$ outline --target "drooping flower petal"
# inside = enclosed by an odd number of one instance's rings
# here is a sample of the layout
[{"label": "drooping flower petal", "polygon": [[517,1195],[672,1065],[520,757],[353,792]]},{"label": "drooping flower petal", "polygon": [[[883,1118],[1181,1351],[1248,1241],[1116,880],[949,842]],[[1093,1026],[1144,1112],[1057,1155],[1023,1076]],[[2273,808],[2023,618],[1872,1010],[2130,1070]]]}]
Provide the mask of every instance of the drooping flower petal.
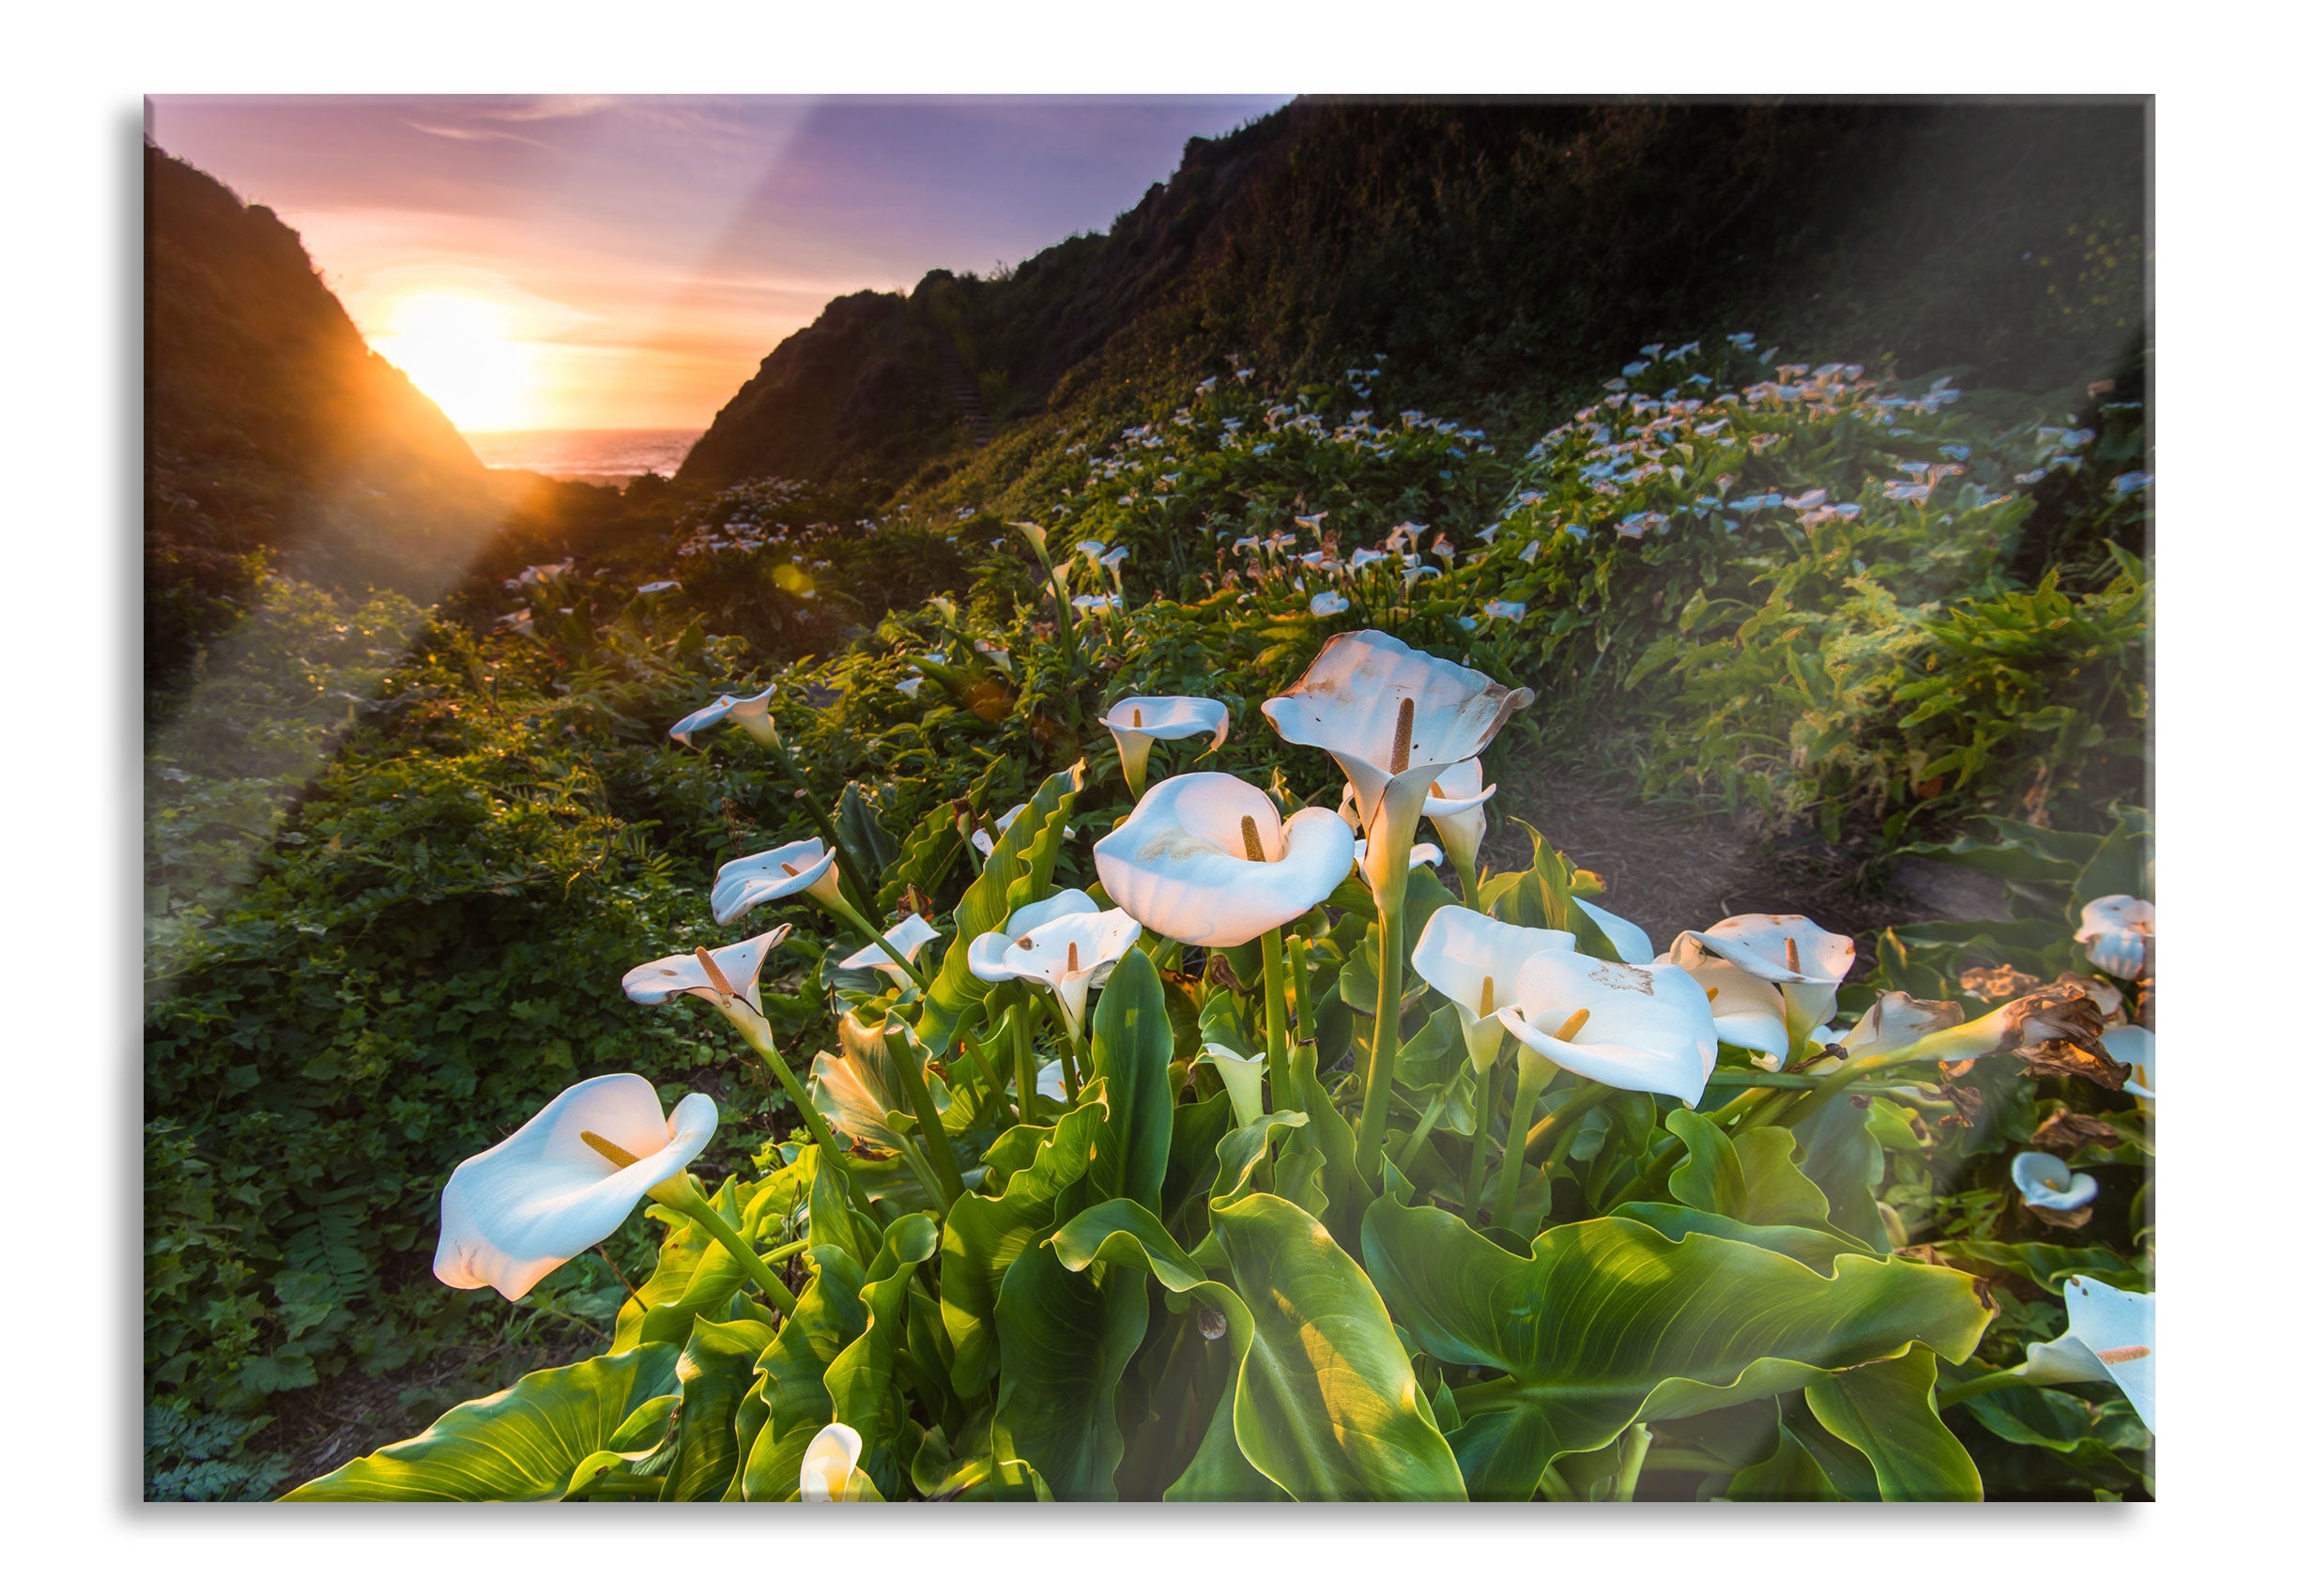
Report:
[{"label": "drooping flower petal", "polygon": [[1495,1013],[1518,1002],[1518,977],[1529,957],[1542,951],[1572,951],[1575,941],[1569,931],[1514,926],[1457,905],[1446,904],[1432,913],[1409,956],[1416,974],[1457,1007],[1472,1061],[1480,1068],[1492,1065],[1507,1031]]},{"label": "drooping flower petal", "polygon": [[[1817,1028],[1812,1039],[1817,1046],[1835,1039],[1845,1047],[1847,1063],[1860,1063],[1889,1053],[1900,1053],[1918,1046],[1927,1037],[1963,1024],[1963,1007],[1953,1000],[1919,1000],[1904,991],[1885,991],[1840,1038],[1824,1027]],[[1825,1064],[1815,1067],[1815,1073],[1824,1073],[1836,1067]]]},{"label": "drooping flower petal", "polygon": [[1180,739],[1211,732],[1207,753],[1219,748],[1228,736],[1229,711],[1219,699],[1177,695],[1173,697],[1130,697],[1115,701],[1102,718],[1102,724],[1113,734],[1130,790],[1139,790],[1145,781],[1149,748],[1155,741]]},{"label": "drooping flower petal", "polygon": [[1434,782],[1423,807],[1423,815],[1430,820],[1448,856],[1452,859],[1467,884],[1487,828],[1484,806],[1496,790],[1495,785],[1484,782],[1480,760],[1473,757],[1447,768]]},{"label": "drooping flower petal", "polygon": [[1778,988],[1708,952],[1691,932],[1680,933],[1671,949],[1667,960],[1687,972],[1705,991],[1720,1040],[1771,1057],[1777,1069],[1786,1063],[1789,1042],[1784,1000]]},{"label": "drooping flower petal", "polygon": [[2091,1174],[2072,1172],[2064,1160],[2047,1153],[2031,1151],[2018,1154],[2012,1162],[2011,1178],[2029,1206],[2064,1212],[2080,1208],[2091,1203],[2098,1194],[2098,1182]]},{"label": "drooping flower petal", "polygon": [[710,898],[716,922],[727,925],[759,905],[805,892],[827,902],[839,894],[836,856],[817,838],[809,838],[728,862],[719,868]]},{"label": "drooping flower petal", "polygon": [[714,1001],[725,994],[739,998],[754,1011],[759,1010],[759,988],[766,956],[790,934],[790,926],[785,922],[747,941],[710,950],[708,955],[731,991],[722,995],[700,958],[693,954],[671,956],[632,969],[622,977],[622,989],[628,999],[645,1005],[659,1005],[677,995],[689,994]]},{"label": "drooping flower petal", "polygon": [[1125,821],[1095,846],[1097,872],[1113,900],[1156,934],[1200,946],[1237,946],[1292,920],[1328,897],[1353,868],[1353,839],[1348,824],[1331,810],[1309,806],[1283,821],[1268,795],[1227,773],[1202,772],[1174,776],[1151,788]]},{"label": "drooping flower petal", "polygon": [[2154,1432],[2154,1361],[2155,1333],[2154,1295],[2128,1292],[2079,1275],[2066,1281],[2063,1290],[2071,1332],[2107,1369],[2108,1377],[2119,1387],[2145,1425]]},{"label": "drooping flower petal", "polygon": [[[916,964],[919,950],[943,935],[918,914],[913,913],[884,933],[887,942],[906,959]],[[876,969],[885,972],[900,985],[907,979],[888,953],[876,943],[868,943],[840,961],[840,969],[854,971]]]},{"label": "drooping flower petal", "polygon": [[2096,898],[2084,905],[2075,940],[2085,948],[2088,959],[2098,969],[2120,979],[2137,979],[2143,973],[2153,954],[2154,936],[2154,904],[2121,893]]},{"label": "drooping flower petal", "polygon": [[[686,1096],[666,1121],[654,1086],[637,1075],[614,1073],[571,1085],[505,1141],[460,1163],[451,1175],[441,1197],[441,1232],[433,1267],[437,1278],[459,1290],[490,1285],[515,1301],[553,1269],[613,1234],[651,1189],[682,1173],[707,1144],[718,1123],[715,1103],[702,1093]],[[587,1133],[634,1159],[626,1166],[585,1139]]]},{"label": "drooping flower petal", "polygon": [[1697,1101],[1716,1060],[1718,1038],[1705,992],[1686,972],[1672,964],[1629,965],[1599,960],[1572,951],[1543,951],[1528,958],[1518,974],[1516,1004],[1495,1012],[1503,1026],[1534,1052],[1565,1069],[1621,1089],[1672,1095],[1690,1105]]}]

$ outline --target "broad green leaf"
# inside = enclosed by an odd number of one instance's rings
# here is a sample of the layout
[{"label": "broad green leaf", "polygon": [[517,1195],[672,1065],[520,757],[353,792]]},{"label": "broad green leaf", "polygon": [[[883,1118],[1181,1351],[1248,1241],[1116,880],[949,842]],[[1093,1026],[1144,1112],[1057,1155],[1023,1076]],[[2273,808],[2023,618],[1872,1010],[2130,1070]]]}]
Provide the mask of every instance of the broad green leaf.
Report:
[{"label": "broad green leaf", "polygon": [[835,1413],[823,1378],[841,1350],[866,1328],[867,1317],[861,1295],[865,1281],[864,1266],[838,1246],[823,1243],[811,1251],[817,1272],[758,1365],[768,1418],[744,1460],[742,1486],[746,1500],[785,1501],[797,1487],[799,1468],[806,1445]]},{"label": "broad green leaf", "polygon": [[1248,1461],[1238,1447],[1234,1416],[1236,1392],[1234,1384],[1224,1381],[1220,1398],[1188,1466],[1163,1494],[1166,1501],[1236,1502],[1278,1502],[1291,1499],[1284,1491]]},{"label": "broad green leaf", "polygon": [[1464,1492],[1460,1469],[1428,1411],[1383,1301],[1363,1271],[1315,1219],[1281,1198],[1257,1193],[1215,1209],[1215,1232],[1228,1256],[1238,1297],[1251,1316],[1251,1345],[1233,1324],[1243,1355],[1234,1416],[1239,1449],[1253,1465],[1299,1500],[1461,1500]]},{"label": "broad green leaf", "polygon": [[2016,1275],[2056,1294],[2070,1276],[2081,1274],[2124,1290],[2153,1291],[2152,1276],[2139,1270],[2113,1251],[2100,1246],[2070,1247],[2040,1243],[1999,1243],[1955,1238],[1933,1244],[1945,1260],[1983,1274]]},{"label": "broad green leaf", "polygon": [[1680,1107],[1671,1112],[1664,1124],[1688,1147],[1687,1158],[1669,1174],[1669,1191],[1684,1204],[1750,1224],[1823,1226],[1828,1223],[1829,1198],[1791,1162],[1796,1142],[1791,1132],[1777,1128],[1756,1128],[1731,1137],[1697,1113]]},{"label": "broad green leaf", "polygon": [[864,1468],[883,1482],[896,1478],[890,1452],[905,1414],[905,1404],[897,1389],[897,1353],[902,1343],[903,1312],[912,1274],[935,1251],[939,1235],[931,1218],[913,1212],[890,1223],[859,1296],[866,1319],[866,1328],[831,1361],[821,1377],[836,1421],[851,1426],[862,1437]]},{"label": "broad green leaf", "polygon": [[1983,1494],[1981,1476],[1967,1452],[1940,1419],[1934,1399],[1936,1362],[1933,1353],[1919,1346],[1899,1357],[1832,1373],[1809,1386],[1804,1394],[1812,1414],[1829,1432],[1863,1452],[1875,1471],[1880,1495],[1887,1501],[1979,1501]]},{"label": "broad green leaf", "polygon": [[1018,1257],[1055,1220],[1058,1201],[1085,1173],[1109,1109],[1097,1098],[1061,1117],[1050,1137],[1039,1143],[1033,1163],[1011,1177],[1002,1197],[987,1198],[970,1190],[955,1200],[946,1219],[942,1247],[942,1319],[952,1347],[951,1374],[955,1389],[964,1399],[984,1391],[999,1363],[993,1316],[1004,1274]]},{"label": "broad green leaf", "polygon": [[1281,1131],[1302,1128],[1308,1124],[1307,1116],[1297,1112],[1288,1112],[1260,1116],[1247,1126],[1231,1131],[1221,1139],[1218,1153],[1219,1162],[1211,1195],[1217,1201],[1234,1195],[1265,1159],[1270,1157]]},{"label": "broad green leaf", "polygon": [[[353,1461],[291,1492],[283,1499],[299,1501],[544,1501],[560,1499],[575,1482],[576,1471],[611,1441],[636,1413],[679,1389],[680,1347],[675,1343],[649,1343],[629,1351],[528,1374],[509,1389],[451,1409],[422,1434]],[[643,1455],[655,1446],[652,1438],[627,1455]]]},{"label": "broad green leaf", "polygon": [[1173,1043],[1166,1015],[1162,983],[1145,953],[1138,947],[1129,950],[1113,970],[1094,1011],[1091,1056],[1093,1080],[1103,1088],[1109,1112],[1108,1127],[1096,1135],[1097,1149],[1088,1181],[1098,1197],[1127,1197],[1154,1210],[1158,1203],[1173,1133],[1173,1101],[1168,1076]]},{"label": "broad green leaf", "polygon": [[1824,1277],[1832,1274],[1834,1259],[1849,1251],[1874,1257],[1877,1251],[1853,1238],[1829,1228],[1796,1225],[1752,1225],[1707,1210],[1657,1203],[1630,1203],[1615,1207],[1609,1216],[1649,1226],[1674,1241],[1694,1233],[1741,1242],[1793,1258]]},{"label": "broad green leaf", "polygon": [[1606,1445],[1633,1421],[1686,1416],[1807,1385],[1824,1373],[1902,1353],[1920,1342],[1957,1362],[1969,1356],[1990,1315],[1970,1276],[1907,1261],[1841,1254],[1827,1277],[1797,1260],[1745,1243],[1694,1232],[1675,1242],[1649,1227],[1618,1217],[1557,1226],[1534,1238],[1531,1257],[1520,1260],[1438,1208],[1405,1209],[1387,1197],[1367,1212],[1367,1267],[1419,1345],[1445,1362],[1502,1370],[1503,1378],[1455,1391],[1465,1422],[1452,1438],[1474,1495],[1526,1500],[1556,1456]]},{"label": "broad green leaf", "polygon": [[677,1366],[682,1387],[677,1451],[664,1481],[662,1500],[721,1500],[735,1479],[743,1457],[738,1437],[737,1416],[746,1395],[757,1383],[755,1366],[775,1334],[772,1327],[759,1320],[740,1319],[722,1324],[697,1320]]},{"label": "broad green leaf", "polygon": [[1802,1174],[1828,1196],[1828,1222],[1881,1252],[1890,1245],[1877,1205],[1876,1189],[1884,1174],[1884,1154],[1854,1094],[1839,1093],[1821,1110],[1798,1125],[1794,1135],[1802,1151]]},{"label": "broad green leaf", "polygon": [[1000,1367],[997,1427],[1012,1446],[1010,1455],[1032,1464],[1058,1500],[1107,1500],[1114,1498],[1114,1474],[1125,1449],[1116,1403],[1117,1386],[1148,1325],[1147,1281],[1134,1270],[1106,1265],[1076,1275],[1065,1267],[1050,1246],[1031,1245],[1013,1260],[1000,1284],[995,1314]]}]

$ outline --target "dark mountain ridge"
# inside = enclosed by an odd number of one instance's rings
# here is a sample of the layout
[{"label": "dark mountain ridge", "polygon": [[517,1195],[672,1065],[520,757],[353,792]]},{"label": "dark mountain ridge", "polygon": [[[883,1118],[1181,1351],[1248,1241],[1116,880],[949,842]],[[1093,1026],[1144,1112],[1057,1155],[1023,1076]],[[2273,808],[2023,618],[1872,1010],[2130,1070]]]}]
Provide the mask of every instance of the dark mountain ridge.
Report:
[{"label": "dark mountain ridge", "polygon": [[[909,295],[849,295],[770,354],[690,453],[680,478],[702,484],[769,474],[877,486],[885,499],[936,488],[992,502],[1062,424],[1139,419],[1234,356],[1284,391],[1355,366],[1383,368],[1382,404],[1427,405],[1464,420],[1550,420],[1588,377],[1646,344],[1750,330],[1795,356],[1895,361],[1904,373],[1955,368],[1973,385],[2049,391],[2128,365],[2140,342],[2146,282],[2141,248],[2145,101],[1531,101],[1301,100],[1221,139],[1191,139],[1174,174],[1103,233],[1073,237],[992,280],[930,271]],[[960,391],[970,382],[997,439],[977,453]]]}]

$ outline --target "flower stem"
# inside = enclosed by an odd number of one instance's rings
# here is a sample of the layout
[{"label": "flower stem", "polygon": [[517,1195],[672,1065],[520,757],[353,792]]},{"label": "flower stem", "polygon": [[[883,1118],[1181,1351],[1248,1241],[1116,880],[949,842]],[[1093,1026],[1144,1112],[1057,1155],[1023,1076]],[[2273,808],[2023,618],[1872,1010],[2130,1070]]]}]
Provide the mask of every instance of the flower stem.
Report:
[{"label": "flower stem", "polygon": [[1378,1178],[1396,1056],[1399,1051],[1404,945],[1403,893],[1399,904],[1381,906],[1377,925],[1379,980],[1372,1048],[1366,1075],[1356,1161],[1361,1176],[1378,1189]]},{"label": "flower stem", "polygon": [[1035,1014],[1027,1001],[1009,1012],[1015,1026],[1014,1065],[1018,1110],[1022,1123],[1035,1123],[1037,1111],[1035,1085],[1035,1057],[1032,1043],[1032,1035],[1035,1029]]},{"label": "flower stem", "polygon": [[1462,1193],[1462,1211],[1474,1227],[1481,1205],[1486,1164],[1487,1134],[1494,1112],[1495,1089],[1494,1067],[1489,1064],[1478,1069],[1472,1128]]},{"label": "flower stem", "polygon": [[906,1093],[927,1145],[928,1158],[942,1192],[945,1213],[964,1189],[963,1180],[949,1139],[934,1103],[919,1059],[897,1026],[889,1023],[883,1034],[886,1050]]},{"label": "flower stem", "polygon": [[1270,1083],[1271,1107],[1274,1113],[1289,1108],[1290,1051],[1284,980],[1284,942],[1280,930],[1273,927],[1262,935],[1260,946],[1265,990],[1266,1049],[1265,1072]]},{"label": "flower stem", "polygon": [[[1065,1023],[1058,1027],[1056,1033],[1057,1049],[1064,1074],[1067,1102],[1074,1107],[1078,1103],[1082,1085],[1075,1057],[1075,1051],[1065,1015]],[[1055,1002],[1059,1008],[1059,998]]]},{"label": "flower stem", "polygon": [[770,1067],[824,1157],[837,1163],[847,1173],[853,1174],[853,1166],[841,1148],[834,1130],[823,1119],[808,1093],[763,1031],[763,1027],[737,1027]]},{"label": "flower stem", "polygon": [[1494,1221],[1495,1227],[1507,1230],[1512,1227],[1532,1121],[1539,1096],[1535,1081],[1537,1056],[1521,1047],[1517,1051],[1518,1070],[1517,1090],[1505,1141]]},{"label": "flower stem", "polygon": [[1633,1423],[1628,1431],[1623,1463],[1616,1482],[1614,1499],[1618,1502],[1629,1502],[1633,1500],[1640,1475],[1651,1446],[1652,1436],[1650,1430],[1644,1423]]},{"label": "flower stem", "polygon": [[2027,1383],[2019,1369],[2007,1369],[1984,1373],[1955,1385],[1937,1388],[1936,1408],[1945,1409],[1972,1398],[1996,1390]]},{"label": "flower stem", "polygon": [[1599,1082],[1588,1082],[1574,1091],[1559,1108],[1532,1128],[1526,1138],[1524,1156],[1526,1161],[1538,1164],[1545,1160],[1549,1154],[1589,1111],[1613,1093],[1613,1088]]},{"label": "flower stem", "polygon": [[786,1317],[796,1310],[797,1302],[790,1289],[726,1219],[718,1213],[691,1176],[686,1178],[686,1189],[665,1199],[666,1205],[690,1217],[741,1265],[771,1304]]}]

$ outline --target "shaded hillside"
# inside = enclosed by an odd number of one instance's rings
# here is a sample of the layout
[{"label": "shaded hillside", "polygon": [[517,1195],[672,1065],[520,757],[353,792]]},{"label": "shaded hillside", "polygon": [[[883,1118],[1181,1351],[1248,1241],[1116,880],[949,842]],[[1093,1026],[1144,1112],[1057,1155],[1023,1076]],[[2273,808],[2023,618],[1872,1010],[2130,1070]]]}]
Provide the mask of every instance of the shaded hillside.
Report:
[{"label": "shaded hillside", "polygon": [[481,463],[435,405],[369,347],[308,257],[298,236],[264,206],[248,206],[199,170],[147,146],[146,153],[146,630],[147,681],[158,687],[176,681],[197,647],[233,622],[265,566],[343,590],[383,585],[426,598],[452,580],[496,525],[498,494]]},{"label": "shaded hillside", "polygon": [[[1176,172],[1104,234],[1070,238],[995,281],[931,272],[910,296],[851,295],[771,354],[691,453],[681,476],[701,483],[770,473],[926,488],[958,468],[955,491],[995,495],[1051,429],[1016,424],[1053,409],[1066,422],[1138,417],[1237,357],[1279,388],[1380,364],[1379,404],[1440,406],[1475,419],[1553,420],[1557,397],[1645,344],[1752,329],[1793,353],[1817,347],[1912,371],[1955,367],[1974,385],[2046,391],[2117,369],[2141,339],[2144,106],[2138,102],[1617,103],[1301,100],[1221,140],[1190,140]],[[969,374],[1002,437],[973,466],[952,379]]]}]

